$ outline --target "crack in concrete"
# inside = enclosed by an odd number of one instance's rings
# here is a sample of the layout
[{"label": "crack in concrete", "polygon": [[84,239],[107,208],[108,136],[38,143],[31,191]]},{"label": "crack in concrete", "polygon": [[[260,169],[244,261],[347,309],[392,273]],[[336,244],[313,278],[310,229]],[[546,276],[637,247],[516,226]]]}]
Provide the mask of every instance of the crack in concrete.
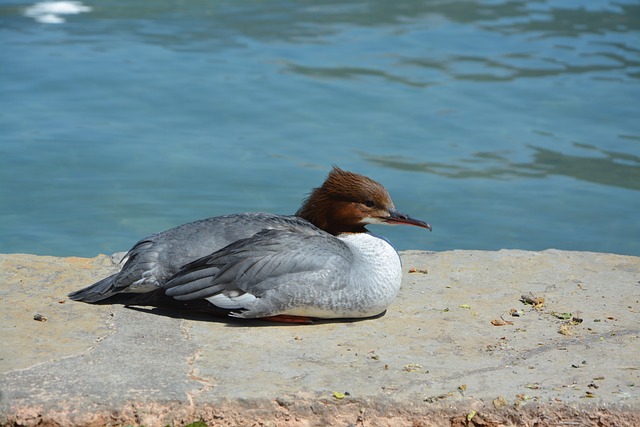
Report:
[{"label": "crack in concrete", "polygon": [[[188,369],[187,372],[187,377],[189,380],[197,382],[201,386],[198,390],[185,392],[190,412],[194,415],[197,407],[196,401],[199,396],[214,387],[213,383],[208,379],[197,375],[197,360],[201,357],[202,351],[197,345],[193,353],[187,357],[186,361]],[[191,335],[191,325],[185,320],[181,320],[180,330],[185,340],[193,342],[193,338]]]}]

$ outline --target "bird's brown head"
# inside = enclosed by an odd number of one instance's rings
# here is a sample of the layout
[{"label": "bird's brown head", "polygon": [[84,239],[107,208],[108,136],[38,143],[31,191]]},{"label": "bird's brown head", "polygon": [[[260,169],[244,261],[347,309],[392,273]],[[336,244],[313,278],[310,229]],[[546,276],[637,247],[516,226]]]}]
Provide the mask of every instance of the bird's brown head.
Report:
[{"label": "bird's brown head", "polygon": [[390,225],[403,224],[421,227],[431,230],[431,226],[426,222],[412,218],[397,211],[387,190],[379,183],[363,175],[346,171],[334,166],[322,185],[314,189],[298,211],[296,215],[305,219],[322,229],[334,235],[347,232],[355,233],[366,232],[365,224],[386,224]]}]

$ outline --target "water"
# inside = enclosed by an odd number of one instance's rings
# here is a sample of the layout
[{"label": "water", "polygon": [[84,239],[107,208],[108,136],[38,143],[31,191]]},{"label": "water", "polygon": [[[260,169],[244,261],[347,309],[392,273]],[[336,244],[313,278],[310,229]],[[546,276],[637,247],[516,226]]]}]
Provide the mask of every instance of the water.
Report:
[{"label": "water", "polygon": [[468,1],[99,1],[67,2],[77,14],[26,12],[36,1],[0,0],[0,252],[88,256],[125,250],[143,236],[195,219],[241,211],[293,213],[311,188],[320,184],[332,164],[371,176],[388,187],[398,209],[434,224],[433,234],[412,227],[372,227],[402,249],[569,249],[640,255],[640,2],[628,0]]}]

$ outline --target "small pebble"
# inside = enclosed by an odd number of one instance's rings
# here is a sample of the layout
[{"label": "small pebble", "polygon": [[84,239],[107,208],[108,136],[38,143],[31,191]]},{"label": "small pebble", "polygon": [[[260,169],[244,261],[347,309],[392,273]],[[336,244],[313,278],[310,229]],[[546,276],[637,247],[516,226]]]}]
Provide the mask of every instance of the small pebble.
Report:
[{"label": "small pebble", "polygon": [[48,319],[44,316],[38,313],[36,313],[33,318],[34,320],[42,322],[46,322],[47,320]]}]

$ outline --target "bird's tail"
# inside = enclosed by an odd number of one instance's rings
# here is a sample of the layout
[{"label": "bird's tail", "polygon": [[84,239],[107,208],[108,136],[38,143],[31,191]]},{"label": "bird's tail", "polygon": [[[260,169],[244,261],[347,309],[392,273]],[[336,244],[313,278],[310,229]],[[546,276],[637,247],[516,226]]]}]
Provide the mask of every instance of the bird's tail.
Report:
[{"label": "bird's tail", "polygon": [[113,289],[113,283],[117,274],[116,273],[89,286],[69,294],[67,295],[71,300],[89,303],[95,303],[108,298],[114,294]]}]

